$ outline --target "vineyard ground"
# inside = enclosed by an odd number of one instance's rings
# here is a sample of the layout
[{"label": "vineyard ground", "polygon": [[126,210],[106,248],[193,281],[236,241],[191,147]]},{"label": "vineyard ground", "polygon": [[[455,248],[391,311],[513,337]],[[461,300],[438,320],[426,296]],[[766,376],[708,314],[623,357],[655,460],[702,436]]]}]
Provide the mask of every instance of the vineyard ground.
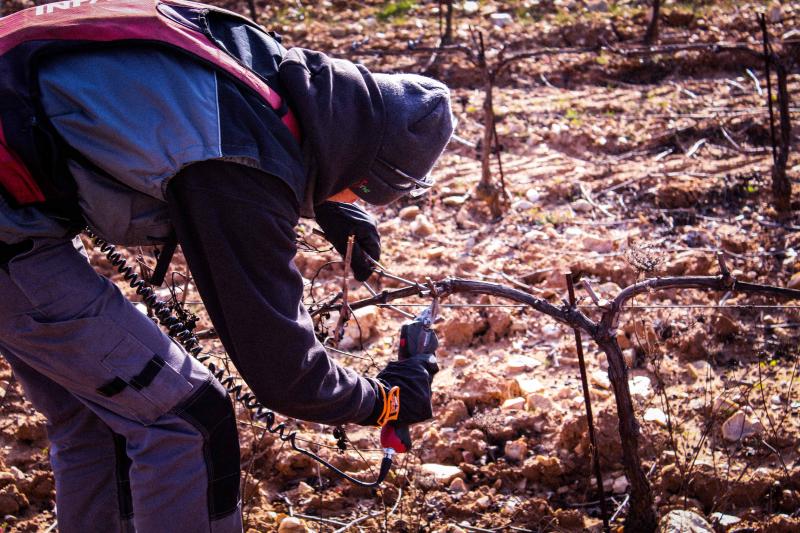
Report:
[{"label": "vineyard ground", "polygon": [[[556,303],[566,296],[564,272],[580,273],[606,299],[645,276],[718,274],[714,251],[723,250],[737,278],[800,288],[800,216],[778,221],[771,207],[769,132],[763,71],[757,63],[728,54],[684,53],[641,60],[607,55],[552,56],[517,63],[496,87],[495,102],[508,202],[504,216],[497,221],[470,194],[481,175],[475,148],[454,141],[434,172],[439,184],[431,195],[372,210],[380,222],[384,263],[393,274],[415,280],[456,276],[521,286]],[[486,297],[454,297],[446,303],[475,306],[445,308],[438,329],[441,371],[434,382],[435,419],[412,429],[417,446],[380,491],[363,490],[337,479],[263,432],[244,409],[239,411],[246,529],[275,532],[288,514],[305,515],[291,531],[332,531],[357,518],[363,531],[462,531],[514,527],[532,531],[578,531],[600,527],[573,333],[554,321]],[[717,529],[774,532],[800,531],[800,376],[798,372],[800,308],[758,308],[785,302],[685,291],[640,296],[623,316],[618,338],[630,367],[631,386],[641,427],[641,452],[661,516],[672,509],[693,509],[708,519],[718,512],[740,521]],[[0,513],[5,531],[46,531],[54,522],[54,493],[44,421],[26,400],[6,364],[0,361]],[[334,1],[301,11],[302,3],[278,1],[263,9],[261,22],[284,33],[288,44],[329,50],[346,58],[352,42],[371,37],[361,48],[401,47],[411,38],[433,46],[438,30],[435,3],[409,2],[409,9],[383,20],[388,3]],[[609,11],[584,11],[582,2],[506,2],[485,1],[471,14],[457,8],[456,38],[466,41],[468,22],[485,29],[489,46],[524,40],[526,47],[590,45],[601,38],[634,40],[644,32],[646,16],[633,2],[612,2]],[[660,42],[746,41],[757,35],[753,3],[710,2],[694,10],[667,2]],[[584,341],[603,473],[614,510],[626,498],[616,415],[604,354]],[[373,373],[395,355],[402,317],[389,308],[359,310],[340,348],[355,355],[335,355],[343,363]],[[479,74],[462,57],[439,57],[430,72],[451,84],[459,137],[473,143],[482,137],[482,88]],[[308,303],[339,291],[340,283],[336,252],[300,252],[296,265],[310,282]],[[352,427],[347,432],[364,457],[308,444],[344,468],[371,478],[378,460],[376,431]],[[429,56],[358,57],[373,70],[421,71]],[[175,277],[190,309],[200,315],[199,330],[211,327],[192,284]],[[331,431],[313,424],[292,423],[306,440],[332,447]],[[794,29],[800,8],[783,4],[783,22],[771,25],[775,37]],[[788,168],[797,199],[800,161],[797,132]],[[795,124],[800,120],[800,75],[789,76]],[[494,12],[514,13],[514,22],[502,29],[487,20]],[[587,315],[599,316],[586,292],[578,290]],[[90,253],[100,272],[115,276],[97,251]],[[351,284],[351,299],[369,296],[363,286]],[[398,283],[385,278],[375,281],[375,288],[392,288]],[[222,352],[218,341],[204,340],[205,349]],[[221,2],[245,14],[246,3]],[[322,239],[308,235],[311,244],[326,247]],[[304,222],[297,230],[307,236],[311,225]],[[187,271],[179,256],[174,270]]]}]

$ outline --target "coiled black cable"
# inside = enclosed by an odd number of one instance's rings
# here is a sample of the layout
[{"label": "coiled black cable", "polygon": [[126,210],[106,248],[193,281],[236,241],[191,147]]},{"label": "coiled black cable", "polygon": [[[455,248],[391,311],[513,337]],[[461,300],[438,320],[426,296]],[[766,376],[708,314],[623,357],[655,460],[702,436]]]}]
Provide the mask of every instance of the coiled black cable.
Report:
[{"label": "coiled black cable", "polygon": [[297,431],[289,432],[285,423],[277,421],[275,413],[261,404],[252,392],[244,390],[242,383],[223,368],[217,367],[211,359],[211,354],[202,354],[202,348],[197,338],[186,324],[173,314],[169,304],[158,298],[154,288],[141,278],[114,245],[101,238],[87,228],[85,231],[111,264],[122,275],[124,279],[136,292],[161,325],[166,328],[168,335],[178,341],[186,350],[191,355],[206,366],[212,374],[232,397],[253,413],[254,419],[264,424],[264,428],[270,433],[277,436],[283,442],[288,442],[294,450],[307,456],[318,462],[338,475],[359,486],[369,488],[377,487],[383,482],[392,466],[392,458],[390,453],[386,453],[383,457],[377,479],[373,482],[364,482],[347,474],[318,455],[297,445]]}]

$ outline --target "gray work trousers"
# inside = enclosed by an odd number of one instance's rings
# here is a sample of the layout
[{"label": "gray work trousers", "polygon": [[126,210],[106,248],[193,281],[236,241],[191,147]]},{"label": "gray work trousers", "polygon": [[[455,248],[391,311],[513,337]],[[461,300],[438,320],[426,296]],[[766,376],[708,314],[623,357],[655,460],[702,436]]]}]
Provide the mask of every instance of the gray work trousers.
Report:
[{"label": "gray work trousers", "polygon": [[0,348],[33,405],[46,416],[52,466],[55,477],[59,532],[240,532],[242,528],[239,493],[239,453],[235,416],[230,399],[216,379],[125,298],[114,284],[94,271],[74,241],[43,239],[32,241],[30,250],[16,256],[0,268]]}]

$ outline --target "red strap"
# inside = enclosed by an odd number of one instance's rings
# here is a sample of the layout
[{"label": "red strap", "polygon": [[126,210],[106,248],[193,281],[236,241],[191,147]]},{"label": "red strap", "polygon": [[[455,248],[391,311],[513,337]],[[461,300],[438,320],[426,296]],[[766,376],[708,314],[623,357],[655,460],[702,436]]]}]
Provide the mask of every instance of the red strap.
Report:
[{"label": "red strap", "polygon": [[13,153],[7,145],[2,125],[0,121],[0,184],[15,200],[19,205],[26,205],[45,201],[45,196],[29,171],[16,154]]},{"label": "red strap", "polygon": [[[240,64],[226,52],[222,51],[203,34],[160,14],[157,7],[161,0],[99,0],[64,0],[26,9],[6,17],[0,17],[0,56],[19,44],[35,40],[84,40],[100,42],[131,40],[155,41],[169,44],[189,52],[228,72],[257,92],[275,111],[282,108],[282,98],[252,71]],[[281,120],[300,143],[300,128],[290,109]],[[168,0],[167,4],[179,6],[205,6],[184,0]]]}]

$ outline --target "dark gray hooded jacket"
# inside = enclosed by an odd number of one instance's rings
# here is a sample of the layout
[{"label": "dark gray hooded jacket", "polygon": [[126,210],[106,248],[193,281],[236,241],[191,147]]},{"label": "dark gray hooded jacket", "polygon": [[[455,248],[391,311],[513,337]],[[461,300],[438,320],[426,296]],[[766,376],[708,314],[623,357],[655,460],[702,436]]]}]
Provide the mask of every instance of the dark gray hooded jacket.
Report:
[{"label": "dark gray hooded jacket", "polygon": [[[262,402],[284,414],[325,423],[357,422],[369,416],[376,402],[372,383],[331,360],[314,336],[312,324],[301,302],[303,281],[292,260],[296,251],[293,229],[301,212],[311,216],[314,205],[355,182],[369,167],[381,142],[386,121],[379,91],[365,68],[312,51],[291,49],[280,66],[280,78],[290,104],[300,121],[304,140],[302,147],[278,128],[284,128],[265,105],[239,89],[234,82],[208,68],[167,51],[138,47],[103,49],[72,54],[43,64],[39,77],[42,107],[59,136],[78,153],[69,166],[77,185],[80,207],[89,226],[109,241],[128,245],[159,243],[176,232],[206,306],[226,348],[242,374]],[[75,226],[32,208],[16,209],[0,201],[0,242],[13,243],[33,237],[67,237]]]}]

